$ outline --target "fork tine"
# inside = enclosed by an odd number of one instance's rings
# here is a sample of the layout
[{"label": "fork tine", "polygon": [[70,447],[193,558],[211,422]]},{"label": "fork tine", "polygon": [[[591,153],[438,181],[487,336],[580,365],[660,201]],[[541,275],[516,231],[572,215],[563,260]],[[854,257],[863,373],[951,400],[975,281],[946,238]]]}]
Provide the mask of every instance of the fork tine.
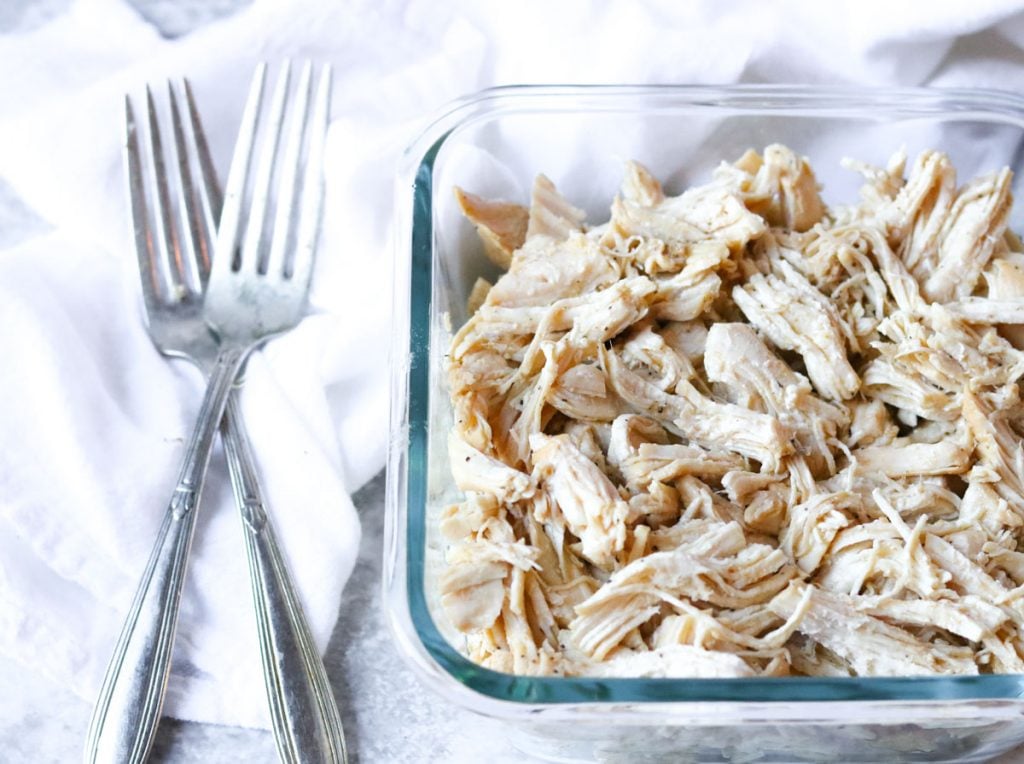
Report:
[{"label": "fork tine", "polygon": [[146,194],[139,146],[138,127],[132,106],[130,97],[125,95],[125,142],[124,147],[127,172],[126,176],[129,194],[136,251],[145,307],[148,314],[152,314],[161,304],[160,296],[161,289],[154,242],[147,209]]},{"label": "fork tine", "polygon": [[285,61],[277,80],[270,107],[269,120],[263,136],[263,143],[249,211],[245,241],[242,249],[241,262],[242,267],[255,267],[258,272],[266,273],[266,262],[262,252],[267,209],[276,157],[280,143],[281,129],[285,111],[285,105],[290,83],[290,61]]},{"label": "fork tine", "polygon": [[290,263],[285,263],[284,276],[304,285],[308,283],[311,277],[317,240],[319,235],[324,193],[323,180],[323,168],[324,150],[329,117],[332,74],[330,65],[324,65],[319,80],[310,120],[309,141],[302,184],[302,194],[299,208],[300,214],[293,257]]},{"label": "fork tine", "polygon": [[[178,170],[178,181],[177,186],[180,209],[186,223],[183,227],[187,236],[183,237],[188,246],[182,246],[182,256],[187,255],[195,276],[202,283],[202,274],[209,269],[209,249],[203,209],[207,206],[202,198],[205,190],[203,186],[197,186],[193,181],[189,147],[189,142],[186,136],[177,97],[172,83],[168,80],[167,85]],[[186,285],[188,280],[183,279]]]},{"label": "fork tine", "polygon": [[216,271],[237,270],[240,265],[238,242],[240,220],[252,157],[266,73],[266,63],[261,63],[254,74],[243,115],[227,181],[211,270]]},{"label": "fork tine", "polygon": [[273,236],[266,264],[261,273],[283,274],[289,244],[294,234],[295,204],[302,145],[309,116],[309,101],[311,93],[312,76],[312,62],[307,60],[302,69],[288,135],[281,163],[282,176],[278,184],[281,191],[277,201],[277,206],[273,228]]},{"label": "fork tine", "polygon": [[205,198],[207,205],[204,211],[207,217],[208,231],[215,231],[217,222],[220,216],[223,202],[219,181],[210,152],[209,146],[199,118],[191,85],[187,78],[183,78],[181,82],[185,97],[185,105],[191,128],[196,154],[199,161],[200,177],[205,189]]},{"label": "fork tine", "polygon": [[154,220],[157,230],[157,239],[163,243],[162,259],[166,266],[172,301],[183,297],[187,288],[180,239],[174,221],[174,214],[171,206],[164,155],[154,100],[150,88],[146,86],[146,98],[149,128],[149,140],[151,151],[151,159],[154,171],[151,180],[154,187],[157,208]]}]

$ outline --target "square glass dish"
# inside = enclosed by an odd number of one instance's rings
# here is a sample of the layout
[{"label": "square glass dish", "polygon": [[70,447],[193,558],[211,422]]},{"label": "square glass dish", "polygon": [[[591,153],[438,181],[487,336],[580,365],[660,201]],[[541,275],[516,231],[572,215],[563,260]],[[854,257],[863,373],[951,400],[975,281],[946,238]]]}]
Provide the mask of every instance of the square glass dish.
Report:
[{"label": "square glass dish", "polygon": [[[486,197],[526,202],[534,175],[543,172],[594,223],[605,221],[627,158],[641,161],[674,193],[706,180],[719,161],[736,159],[747,149],[780,142],[809,157],[829,203],[856,201],[861,176],[840,168],[840,158],[851,157],[884,166],[890,154],[903,147],[912,158],[925,147],[948,152],[962,180],[1007,165],[1017,172],[1024,152],[1024,98],[992,91],[840,89],[774,86],[686,87],[588,87],[516,87],[487,90],[450,105],[407,150],[399,176],[392,394],[384,584],[391,625],[398,647],[427,685],[454,703],[505,722],[515,745],[534,756],[554,761],[983,761],[1024,742],[1024,676],[881,678],[626,679],[512,676],[485,669],[468,660],[440,608],[437,578],[443,567],[444,544],[437,527],[441,508],[460,499],[449,472],[446,442],[452,419],[443,362],[452,334],[467,318],[466,300],[477,276],[496,277],[471,224],[461,218],[453,199],[454,184]],[[1020,231],[1024,204],[1013,211],[1010,226]],[[1021,198],[1022,175],[1016,175],[1013,191]]]}]

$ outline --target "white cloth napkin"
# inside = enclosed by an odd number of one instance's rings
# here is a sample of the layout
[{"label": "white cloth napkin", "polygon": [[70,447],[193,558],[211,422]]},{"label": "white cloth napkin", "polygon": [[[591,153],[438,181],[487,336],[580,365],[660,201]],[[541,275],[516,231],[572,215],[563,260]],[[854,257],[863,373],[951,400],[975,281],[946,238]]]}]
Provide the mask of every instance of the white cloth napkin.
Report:
[{"label": "white cloth napkin", "polygon": [[[637,3],[626,0],[498,3],[256,1],[252,6],[180,39],[167,40],[119,0],[74,0],[67,12],[37,29],[0,38],[0,176],[54,229],[0,255],[0,650],[92,698],[152,542],[203,388],[197,373],[181,362],[169,363],[152,348],[142,323],[119,151],[123,95],[172,75],[190,77],[223,179],[248,80],[257,61],[309,57],[335,64],[333,120],[328,138],[326,215],[310,316],[296,330],[254,355],[249,369],[243,404],[273,514],[319,644],[326,645],[359,541],[358,522],[348,495],[382,467],[386,435],[392,192],[395,160],[424,117],[449,99],[489,85],[516,83],[807,81],[890,84],[934,83],[1012,88],[1024,85],[1024,20],[1011,0],[977,0],[973,3],[860,0],[838,3]],[[241,535],[220,455],[215,455],[202,507],[182,613],[166,711],[180,718],[255,726],[268,724]]]}]

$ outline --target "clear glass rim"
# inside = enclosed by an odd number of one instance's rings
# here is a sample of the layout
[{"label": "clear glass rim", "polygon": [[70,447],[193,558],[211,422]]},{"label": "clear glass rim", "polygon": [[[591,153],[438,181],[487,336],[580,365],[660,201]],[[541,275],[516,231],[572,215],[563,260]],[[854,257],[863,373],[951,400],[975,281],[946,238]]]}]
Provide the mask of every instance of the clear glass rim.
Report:
[{"label": "clear glass rim", "polygon": [[693,679],[517,676],[485,669],[466,658],[447,642],[430,613],[424,583],[426,524],[431,289],[434,245],[433,190],[434,164],[443,145],[455,131],[500,114],[580,111],[638,111],[628,100],[643,95],[643,108],[721,111],[740,110],[748,114],[809,114],[837,116],[856,114],[864,121],[885,108],[883,119],[942,114],[956,118],[1007,121],[1024,126],[1024,97],[997,90],[843,87],[775,85],[702,86],[680,85],[629,86],[586,85],[526,86],[494,87],[457,100],[444,107],[406,152],[398,181],[397,206],[399,217],[407,217],[404,234],[397,238],[396,303],[407,296],[408,325],[396,332],[392,361],[392,422],[388,476],[388,526],[385,555],[385,581],[391,628],[417,667],[433,676],[444,675],[466,690],[506,704],[650,704],[715,702],[746,703],[796,703],[830,701],[907,701],[1018,700],[1024,696],[1024,675],[993,675],[942,677],[900,677]]}]

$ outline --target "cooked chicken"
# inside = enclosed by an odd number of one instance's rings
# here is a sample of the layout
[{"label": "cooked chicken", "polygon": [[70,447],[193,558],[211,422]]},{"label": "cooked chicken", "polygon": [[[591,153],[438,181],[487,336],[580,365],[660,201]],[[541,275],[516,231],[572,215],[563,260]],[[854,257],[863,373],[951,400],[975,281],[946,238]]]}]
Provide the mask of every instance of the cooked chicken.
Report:
[{"label": "cooked chicken", "polygon": [[441,586],[442,601],[446,614],[456,628],[465,631],[489,628],[500,613],[505,594],[504,580],[509,567],[499,562],[489,561],[463,564],[452,563],[444,575]]},{"label": "cooked chicken", "polygon": [[1011,204],[1010,191],[1011,172],[1007,167],[997,174],[976,179],[965,186],[958,192],[947,217],[943,222],[939,241],[937,267],[922,281],[922,293],[931,300],[945,302],[955,297],[968,297],[973,290],[997,243],[1003,237]]},{"label": "cooked chicken", "polygon": [[790,265],[784,261],[778,264],[779,274],[755,274],[744,285],[733,288],[732,297],[749,321],[780,349],[797,351],[803,358],[811,381],[823,396],[836,402],[851,398],[859,390],[860,380],[847,359],[845,336],[849,333],[842,320],[824,296]]},{"label": "cooked chicken", "polygon": [[[854,676],[901,676],[939,673],[962,674],[978,674],[978,668],[972,658],[973,648],[920,640],[907,631],[891,625],[858,609],[854,597],[826,592],[811,585],[806,585],[810,590],[809,604],[798,628],[801,634],[826,648],[848,664]],[[800,606],[805,590],[799,585],[792,585],[769,603],[771,610],[781,617],[789,618]]]},{"label": "cooked chicken", "polygon": [[964,493],[959,510],[959,520],[969,526],[983,528],[991,540],[996,540],[1007,530],[1013,531],[1024,525],[1024,517],[1012,508],[1006,499],[1002,498],[992,483],[970,481]]},{"label": "cooked chicken", "polygon": [[978,456],[978,465],[991,473],[995,490],[1007,503],[1011,510],[1024,518],[1024,450],[1020,436],[1016,435],[1005,419],[996,419],[990,409],[973,394],[964,394],[963,417],[975,439]]},{"label": "cooked chicken", "polygon": [[886,407],[882,401],[877,399],[862,401],[852,401],[847,408],[852,412],[852,419],[846,445],[851,448],[872,445],[886,445],[892,442],[898,435],[898,427],[892,420]]},{"label": "cooked chicken", "polygon": [[529,476],[510,467],[499,460],[482,453],[453,432],[449,438],[448,447],[453,476],[457,485],[460,490],[494,494],[500,501],[514,502],[529,495],[532,490],[532,484]]},{"label": "cooked chicken", "polygon": [[699,320],[683,322],[669,322],[663,325],[661,335],[665,342],[674,352],[690,361],[691,365],[695,362],[699,362],[704,355],[708,333],[707,327]]},{"label": "cooked chicken", "polygon": [[774,418],[733,404],[717,402],[704,396],[686,380],[680,380],[675,387],[676,394],[665,392],[655,384],[628,367],[614,351],[606,351],[603,347],[599,350],[602,363],[617,394],[634,409],[645,414],[679,436],[693,441],[710,450],[730,451],[758,460],[767,471],[776,471],[782,456],[792,451],[789,430]]},{"label": "cooked chicken", "polygon": [[826,211],[820,196],[816,179],[808,161],[785,146],[774,144],[765,148],[763,156],[750,149],[732,165],[724,164],[715,172],[715,178],[737,193],[751,211],[757,213],[771,226],[806,231],[823,218]]},{"label": "cooked chicken", "polygon": [[957,302],[948,304],[948,309],[956,315],[971,323],[982,324],[1010,324],[1015,325],[1024,324],[1024,298],[1018,297],[1007,299],[975,298],[969,297]]},{"label": "cooked chicken", "polygon": [[581,420],[610,421],[614,419],[620,410],[620,405],[609,388],[604,373],[597,365],[582,363],[567,369],[554,380],[546,401],[572,419]]},{"label": "cooked chicken", "polygon": [[710,678],[721,677],[738,677],[755,676],[755,671],[740,657],[734,654],[708,650],[687,645],[672,645],[652,650],[637,651],[623,650],[616,652],[603,661],[590,662],[587,666],[590,670],[571,672],[587,676],[630,677]]},{"label": "cooked chicken", "polygon": [[864,394],[880,403],[892,405],[901,416],[902,421],[919,417],[924,419],[950,421],[957,418],[957,406],[947,395],[916,371],[907,368],[897,351],[893,350],[891,354],[878,356],[867,365],[863,372]]},{"label": "cooked chicken", "polygon": [[585,654],[600,659],[621,643],[624,637],[659,612],[661,602],[685,599],[695,604],[734,609],[767,602],[793,579],[795,571],[780,551],[764,545],[745,545],[738,549],[726,545],[736,533],[731,527],[724,526],[714,535],[704,537],[670,551],[652,553],[628,565],[619,571],[590,598],[576,607],[578,618],[569,626],[573,640]]},{"label": "cooked chicken", "polygon": [[507,523],[499,520],[485,524],[476,538],[461,542],[451,549],[448,556],[450,566],[444,574],[441,585],[442,603],[449,617],[457,627],[465,631],[486,628],[493,624],[501,609],[506,597],[505,579],[515,570],[531,570],[535,565],[536,551],[527,544],[516,541]]},{"label": "cooked chicken", "polygon": [[964,389],[984,390],[985,395],[1000,401],[1002,406],[1013,404],[1017,398],[1017,380],[1024,371],[1024,356],[992,329],[980,333],[943,306],[931,305],[922,313],[894,310],[878,326],[879,333],[886,339],[873,343],[879,354],[863,372],[866,393],[917,417],[950,421],[958,418]]},{"label": "cooked chicken", "polygon": [[493,285],[485,279],[479,277],[476,281],[467,298],[467,312],[471,315],[477,312],[481,306],[485,303],[490,290]]},{"label": "cooked chicken", "polygon": [[[1018,300],[1024,299],[1024,254],[1013,250],[993,259],[984,275],[988,290],[988,300],[1003,302],[1013,302],[1015,306]],[[1024,348],[1024,322],[1017,324],[1005,324],[1000,327],[1000,333],[1005,337],[1018,349]],[[1007,230],[1007,248],[1020,249],[1020,244]],[[951,305],[951,310],[957,311]],[[1007,320],[1001,319],[1000,323]]]},{"label": "cooked chicken", "polygon": [[726,677],[1024,673],[1024,400],[1024,245],[1008,230],[1011,178],[1006,169],[959,186],[948,156],[926,151],[907,169],[907,156],[897,153],[883,169],[847,162],[866,178],[858,203],[826,208],[808,160],[777,144],[718,167],[711,182],[670,197],[646,167],[629,162],[608,223],[594,227],[543,175],[535,182],[528,208],[455,191],[461,208],[479,232],[486,254],[507,271],[493,283],[478,280],[469,296],[470,319],[453,336],[447,362],[454,426],[448,444],[452,476],[465,498],[438,510],[448,566],[439,582],[441,603],[451,623],[466,635],[466,654],[483,667],[519,674],[577,676]]},{"label": "cooked chicken", "polygon": [[709,380],[723,385],[729,392],[731,401],[746,408],[767,413],[776,418],[795,433],[799,453],[806,455],[815,454],[831,462],[832,456],[828,441],[836,436],[840,427],[847,424],[848,415],[842,408],[822,400],[813,393],[806,377],[794,371],[768,348],[749,325],[742,324],[717,323],[708,332],[704,357],[704,370]]},{"label": "cooked chicken", "polygon": [[922,627],[937,627],[976,643],[992,635],[1007,619],[1006,614],[1001,610],[972,595],[966,595],[958,601],[938,600],[902,600],[883,598],[874,603],[865,603],[863,609],[871,615],[890,621]]},{"label": "cooked chicken", "polygon": [[484,252],[497,266],[507,269],[511,262],[513,252],[523,245],[526,237],[529,212],[521,205],[497,201],[489,201],[456,187],[455,195],[463,213],[476,227],[484,246]]},{"label": "cooked chicken", "polygon": [[489,291],[485,304],[490,307],[515,308],[537,306],[549,306],[559,299],[581,295],[611,284],[618,280],[619,274],[615,264],[605,257],[593,241],[577,232],[563,240],[554,241],[546,236],[531,238],[515,253],[509,270]]},{"label": "cooked chicken", "polygon": [[919,281],[923,281],[937,268],[939,243],[943,226],[949,218],[956,192],[956,173],[947,155],[934,151],[925,151],[916,160],[908,179],[889,204],[879,205],[877,215],[887,223],[892,238],[899,242],[899,255],[910,271]]},{"label": "cooked chicken", "polygon": [[626,486],[634,490],[647,490],[654,484],[669,483],[685,475],[694,475],[700,477],[720,478],[730,470],[742,467],[742,460],[733,454],[712,452],[695,445],[686,445],[669,442],[669,437],[665,430],[652,419],[636,415],[622,415],[614,421],[611,428],[607,454],[609,463],[617,469]]},{"label": "cooked chicken", "polygon": [[552,182],[543,175],[538,175],[534,184],[528,216],[526,237],[546,236],[558,240],[567,239],[571,233],[581,230],[585,215],[582,211],[572,206],[561,196]]},{"label": "cooked chicken", "polygon": [[790,508],[783,528],[779,535],[780,547],[805,573],[811,574],[819,567],[836,535],[849,524],[850,520],[844,510],[855,508],[858,503],[855,495],[844,493],[819,494]]},{"label": "cooked chicken", "polygon": [[899,437],[887,445],[873,445],[853,451],[852,458],[857,460],[858,469],[868,474],[901,477],[921,475],[963,474],[968,470],[973,449],[973,444],[962,430],[959,435],[936,443],[915,443]]},{"label": "cooked chicken", "polygon": [[693,244],[724,243],[731,251],[739,251],[752,239],[760,235],[766,228],[765,222],[760,216],[749,211],[738,194],[719,184],[696,187],[677,197],[666,197],[646,169],[633,163],[628,167],[623,192],[613,202],[611,210],[610,233],[623,239],[638,237],[659,241],[677,262],[685,262],[685,255]]},{"label": "cooked chicken", "polygon": [[654,316],[660,320],[683,322],[692,320],[704,313],[718,295],[722,281],[716,271],[729,259],[730,251],[724,243],[714,241],[707,243],[694,244],[688,252],[683,269],[673,275],[661,277],[656,280],[659,301],[654,304],[652,311]]},{"label": "cooked chicken", "polygon": [[706,478],[720,478],[729,471],[742,466],[742,460],[733,454],[712,452],[695,445],[643,443],[617,464],[627,486],[638,488],[643,488],[655,482],[670,482],[685,475],[693,475]]},{"label": "cooked chicken", "polygon": [[621,552],[625,544],[625,523],[628,513],[628,506],[605,474],[563,435],[553,437],[537,433],[530,440],[533,462],[538,481],[543,484],[557,506],[561,519],[569,530],[581,540],[583,556],[600,567],[611,567],[616,553]]}]

